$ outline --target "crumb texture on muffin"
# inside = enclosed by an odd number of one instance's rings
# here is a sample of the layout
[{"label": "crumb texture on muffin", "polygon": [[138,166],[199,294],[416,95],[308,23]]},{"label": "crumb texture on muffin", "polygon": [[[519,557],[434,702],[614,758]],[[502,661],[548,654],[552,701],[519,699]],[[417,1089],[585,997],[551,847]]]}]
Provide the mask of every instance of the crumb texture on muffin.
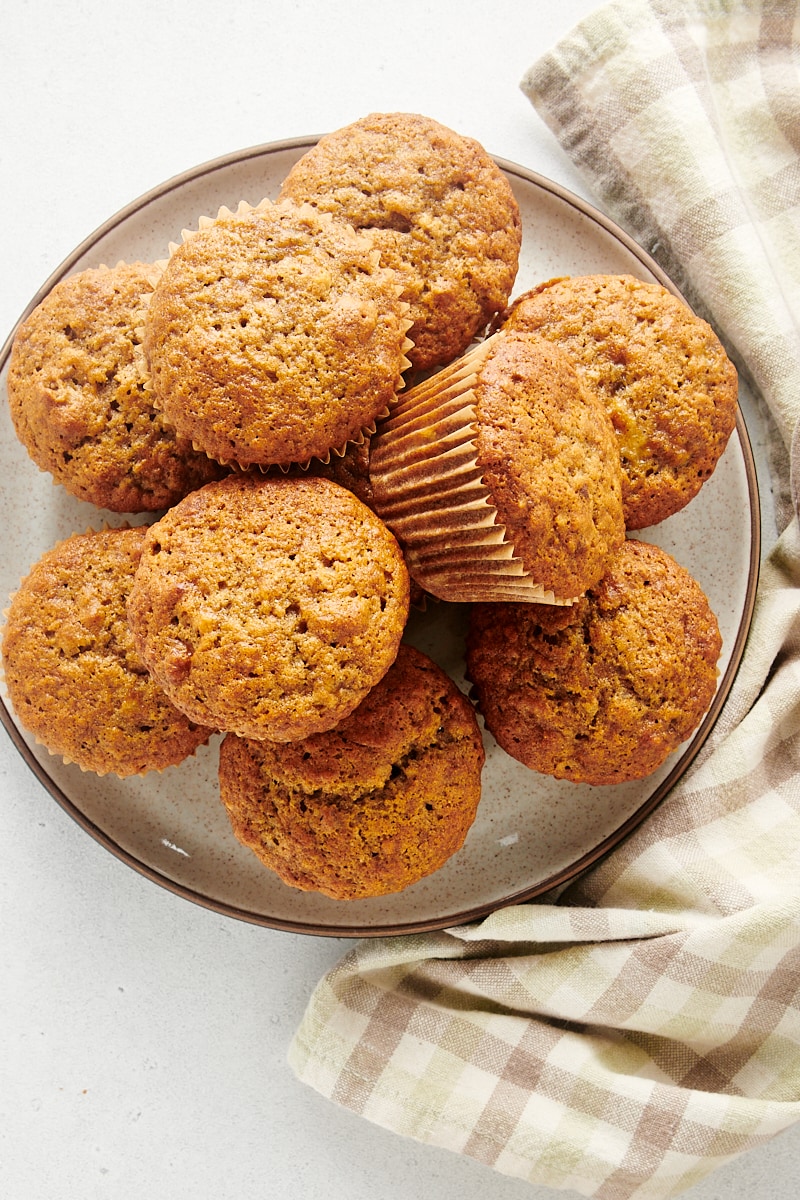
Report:
[{"label": "crumb texture on muffin", "polygon": [[100,775],[114,773],[123,777],[178,764],[209,739],[211,730],[193,723],[174,707],[152,679],[137,652],[127,624],[125,606],[146,532],[142,527],[73,535],[42,555],[12,598],[3,635],[3,661],[6,685],[13,708],[23,726],[54,754]]},{"label": "crumb texture on muffin", "polygon": [[537,771],[572,781],[600,785],[620,783],[649,775],[695,730],[715,694],[721,641],[717,622],[699,585],[674,559],[656,546],[628,538],[600,582],[569,610],[540,605],[478,605],[472,610],[467,643],[467,668],[485,724],[506,753]]},{"label": "crumb texture on muffin", "polygon": [[425,655],[403,643],[394,665],[351,715],[332,730],[286,745],[227,736],[220,751],[220,787],[235,836],[292,887],[321,892],[336,899],[354,899],[399,891],[441,867],[461,847],[477,811],[484,751],[473,708],[446,674]]},{"label": "crumb texture on muffin", "polygon": [[248,737],[290,740],[333,726],[354,708],[394,661],[408,614],[409,576],[396,541],[379,519],[350,492],[326,479],[274,478],[253,473],[233,476],[194,492],[150,528],[129,600],[128,614],[142,658],[175,704],[194,719]]},{"label": "crumb texture on muffin", "polygon": [[145,346],[158,402],[173,425],[215,459],[244,466],[301,463],[343,448],[348,441],[359,438],[385,408],[400,385],[407,345],[408,306],[399,299],[400,284],[394,271],[383,266],[373,238],[310,208],[264,201],[256,207],[220,215],[202,226],[173,251],[151,299],[145,333]]},{"label": "crumb texture on muffin", "polygon": [[713,329],[663,286],[626,275],[594,275],[551,280],[518,297],[506,318],[505,327],[532,331],[557,343],[567,352],[587,387],[600,398],[609,412],[618,440],[623,472],[623,498],[627,528],[634,531],[662,521],[689,503],[713,472],[735,426],[738,394],[738,375]]},{"label": "crumb texture on muffin", "polygon": [[371,440],[370,471],[374,508],[398,536],[416,583],[441,599],[462,602],[506,600],[570,603],[601,577],[609,557],[624,540],[621,469],[613,428],[604,406],[585,389],[564,351],[535,335],[513,330],[495,333],[452,364],[399,397]]},{"label": "crumb texture on muffin", "polygon": [[463,136],[429,118],[414,113],[373,113],[320,139],[290,170],[279,195],[297,202],[306,201],[374,235],[382,253],[382,261],[400,272],[412,318],[410,361],[420,370],[447,362],[462,352],[493,316],[507,304],[517,272],[521,239],[519,207],[507,178],[479,142]]},{"label": "crumb texture on muffin", "polygon": [[143,324],[156,273],[151,265],[139,262],[84,270],[57,283],[21,325],[13,345],[8,374],[8,397],[16,433],[34,462],[77,498],[115,512],[149,512],[164,509],[201,485],[222,474],[219,466],[173,430],[155,406],[141,341]]},{"label": "crumb texture on muffin", "polygon": [[538,584],[562,598],[582,594],[604,574],[607,562],[624,540],[621,469],[613,429],[604,407],[583,388],[567,357],[558,348],[535,336],[512,334],[501,338],[481,369],[476,390],[476,430],[477,462],[498,517],[515,551]]}]

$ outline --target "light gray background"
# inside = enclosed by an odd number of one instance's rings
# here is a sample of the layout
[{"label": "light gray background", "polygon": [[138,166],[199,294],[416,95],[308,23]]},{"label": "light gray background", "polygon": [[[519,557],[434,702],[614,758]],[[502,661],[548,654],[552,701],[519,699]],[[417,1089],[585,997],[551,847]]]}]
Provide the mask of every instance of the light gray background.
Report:
[{"label": "light gray background", "polygon": [[[452,1154],[404,1140],[339,1109],[296,1081],[285,1062],[286,1050],[315,982],[349,943],[273,932],[214,915],[158,888],[113,858],[69,819],[30,774],[4,732],[0,732],[0,1193],[7,1200],[190,1200],[251,1200],[289,1195],[300,1200],[554,1200],[563,1194],[510,1179]],[[417,110],[479,140],[493,153],[528,166],[593,199],[517,86],[528,65],[595,6],[590,0],[493,0],[407,0],[402,6],[317,0],[150,0],[20,3],[4,5],[0,52],[0,170],[5,219],[0,224],[0,341],[8,334],[30,298],[76,244],[131,199],[196,163],[254,144],[333,129],[371,111]],[[800,1172],[800,1128],[795,1128],[686,1193],[695,1200],[795,1200]]]}]

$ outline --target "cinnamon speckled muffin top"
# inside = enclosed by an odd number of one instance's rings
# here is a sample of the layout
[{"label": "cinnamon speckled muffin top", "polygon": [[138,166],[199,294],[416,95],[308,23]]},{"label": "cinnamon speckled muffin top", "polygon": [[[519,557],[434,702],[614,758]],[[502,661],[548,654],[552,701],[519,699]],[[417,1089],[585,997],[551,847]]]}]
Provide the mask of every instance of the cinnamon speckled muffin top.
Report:
[{"label": "cinnamon speckled muffin top", "polygon": [[462,352],[495,313],[507,304],[517,271],[521,236],[521,221],[518,206],[507,178],[477,140],[464,137],[426,116],[410,113],[373,113],[323,137],[288,173],[280,196],[312,204],[374,234],[382,250],[382,261],[401,272],[414,323],[409,335],[414,345],[408,356],[419,370],[447,362]]},{"label": "cinnamon speckled muffin top", "polygon": [[204,222],[172,253],[151,299],[144,341],[158,402],[175,427],[216,459],[243,466],[300,463],[325,455],[361,434],[386,407],[401,383],[409,320],[396,273],[382,264],[375,239],[304,205],[263,203]]},{"label": "cinnamon speckled muffin top", "polygon": [[85,270],[60,281],[21,325],[14,342],[8,371],[8,397],[15,430],[34,462],[77,498],[116,512],[143,512],[165,509],[191,491],[223,473],[219,466],[173,430],[155,407],[141,341],[141,329],[156,273],[151,265],[139,262]]},{"label": "cinnamon speckled muffin top", "polygon": [[128,616],[140,654],[167,694],[191,718],[246,737],[293,740],[331,727],[350,713],[393,663],[408,614],[409,578],[398,545],[383,523],[351,493],[326,479],[274,478],[255,473],[234,475],[191,494],[150,528],[129,600]]},{"label": "cinnamon speckled muffin top", "polygon": [[236,837],[292,887],[322,892],[336,899],[351,899],[397,892],[441,867],[462,845],[475,816],[480,796],[484,750],[473,708],[448,676],[426,655],[402,644],[394,664],[353,713],[334,729],[285,745],[226,736],[220,751],[220,790]]},{"label": "cinnamon speckled muffin top", "polygon": [[471,613],[467,645],[467,668],[487,727],[507,753],[536,771],[594,785],[616,784],[650,775],[696,728],[715,694],[721,641],[717,622],[699,585],[670,555],[655,546],[629,538],[615,556],[604,578],[570,609],[539,605],[476,605]]},{"label": "cinnamon speckled muffin top", "polygon": [[506,328],[529,330],[553,341],[568,353],[586,386],[602,400],[612,419],[619,445],[623,471],[623,498],[627,528],[633,530],[660,522],[689,503],[713,472],[735,426],[738,390],[737,374],[712,328],[663,286],[626,275],[595,275],[551,280],[517,298],[506,320]]},{"label": "cinnamon speckled muffin top", "polygon": [[99,775],[114,773],[123,777],[178,764],[207,740],[212,730],[194,724],[172,705],[149,675],[136,649],[126,621],[126,602],[146,534],[144,527],[75,534],[45,553],[30,571],[11,600],[3,636],[3,660],[6,685],[14,711],[22,725],[53,753]]}]

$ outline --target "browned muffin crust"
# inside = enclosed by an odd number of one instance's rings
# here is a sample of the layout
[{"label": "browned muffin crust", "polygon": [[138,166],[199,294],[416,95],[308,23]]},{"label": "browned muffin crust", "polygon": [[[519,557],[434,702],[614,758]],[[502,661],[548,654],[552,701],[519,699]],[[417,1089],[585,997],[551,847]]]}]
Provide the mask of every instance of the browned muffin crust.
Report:
[{"label": "browned muffin crust", "polygon": [[461,847],[478,808],[484,751],[473,708],[445,673],[422,653],[402,644],[394,665],[351,715],[332,730],[286,745],[227,736],[220,749],[220,790],[235,836],[288,884],[299,889],[318,891],[336,899],[353,899],[397,892],[436,870]]},{"label": "browned muffin crust", "polygon": [[735,426],[738,390],[737,374],[712,328],[664,287],[625,275],[595,275],[551,280],[516,299],[506,320],[506,327],[528,330],[554,341],[567,352],[586,386],[600,398],[610,414],[618,440],[623,472],[623,499],[627,529],[634,530],[658,523],[689,503],[713,472]]},{"label": "browned muffin crust", "polygon": [[539,584],[559,597],[571,598],[582,593],[603,575],[610,557],[624,541],[621,467],[613,430],[604,407],[584,389],[567,356],[556,346],[532,335],[503,335],[481,369],[475,391],[477,462],[497,513],[518,556]]},{"label": "browned muffin crust", "polygon": [[98,774],[114,773],[123,777],[178,764],[208,740],[211,730],[193,723],[171,704],[150,676],[135,648],[126,620],[125,605],[146,533],[143,527],[72,535],[41,556],[12,598],[3,635],[3,664],[9,697],[20,723],[54,754]]},{"label": "browned muffin crust", "polygon": [[11,415],[17,435],[40,470],[46,471],[73,496],[115,512],[141,512],[165,509],[199,486],[223,474],[221,468],[174,431],[155,407],[141,341],[141,329],[155,278],[154,267],[144,263],[120,264],[112,268],[88,269],[60,281],[24,321],[15,338],[9,364],[8,391]]},{"label": "browned muffin crust", "polygon": [[629,539],[618,552],[603,580],[569,610],[542,605],[478,605],[472,610],[467,643],[467,670],[488,729],[510,755],[536,771],[577,782],[599,785],[616,784],[650,775],[696,728],[715,694],[721,640],[717,622],[699,585],[673,558],[655,546]]},{"label": "browned muffin crust", "polygon": [[351,493],[326,479],[276,478],[253,473],[232,476],[194,492],[150,528],[128,604],[128,616],[140,654],[171,700],[191,718],[246,737],[292,740],[332,727],[351,712],[393,663],[408,614],[409,577],[396,540],[374,514]]},{"label": "browned muffin crust", "polygon": [[172,254],[152,297],[146,327],[145,346],[158,402],[175,427],[216,459],[244,466],[301,463],[326,454],[360,435],[392,399],[406,364],[407,305],[400,301],[397,273],[381,265],[375,239],[310,208],[264,201],[258,207],[220,216],[191,235]]},{"label": "browned muffin crust", "polygon": [[501,331],[422,383],[399,396],[387,419],[380,423],[370,449],[370,477],[375,510],[399,538],[414,580],[435,597],[456,602],[512,600],[569,603],[603,575],[607,559],[624,539],[619,455],[610,421],[602,404],[587,392],[565,354],[550,343],[525,332]]},{"label": "browned muffin crust", "polygon": [[507,304],[517,272],[521,235],[519,208],[507,178],[477,141],[463,136],[429,118],[411,113],[373,113],[320,139],[289,172],[279,195],[297,202],[306,201],[351,223],[355,228],[372,232],[381,248],[383,262],[401,272],[414,323],[409,335],[414,345],[408,356],[419,370],[444,363],[459,355],[493,315]]}]

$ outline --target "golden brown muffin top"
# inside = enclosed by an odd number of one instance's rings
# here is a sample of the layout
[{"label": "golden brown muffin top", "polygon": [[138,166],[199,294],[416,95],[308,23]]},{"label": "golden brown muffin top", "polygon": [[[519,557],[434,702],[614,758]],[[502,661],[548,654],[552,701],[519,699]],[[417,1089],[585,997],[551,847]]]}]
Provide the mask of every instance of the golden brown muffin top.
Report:
[{"label": "golden brown muffin top", "polygon": [[467,645],[467,666],[487,727],[507,753],[535,770],[565,779],[597,785],[616,784],[650,775],[696,728],[715,694],[721,641],[717,622],[699,585],[670,555],[655,546],[630,539],[624,543],[603,579],[570,609],[539,605],[478,605],[472,610]]},{"label": "golden brown muffin top", "polygon": [[168,507],[186,494],[223,473],[218,465],[193,449],[191,443],[177,435],[155,408],[141,343],[141,328],[157,271],[144,263],[122,264],[85,270],[60,281],[21,325],[14,342],[8,371],[8,394],[15,431],[35,463],[78,498],[116,512],[156,511]]},{"label": "golden brown muffin top", "polygon": [[507,304],[517,272],[521,235],[519,208],[507,178],[479,143],[463,136],[429,118],[414,113],[374,113],[325,136],[294,165],[283,184],[281,197],[311,204],[373,234],[381,248],[383,262],[401,272],[414,323],[409,335],[414,345],[408,356],[418,370],[447,362],[462,352],[493,315]]},{"label": "golden brown muffin top", "polygon": [[659,522],[689,503],[714,469],[736,424],[738,386],[736,371],[711,327],[664,287],[625,275],[595,275],[550,280],[515,300],[505,327],[532,331],[557,343],[567,352],[586,386],[602,400],[610,415],[618,440],[623,472],[623,499],[627,529],[640,529]]},{"label": "golden brown muffin top", "polygon": [[174,250],[154,291],[147,319],[145,345],[158,403],[179,431],[221,462],[286,465],[325,456],[368,428],[401,385],[408,320],[396,273],[382,265],[374,239],[309,208],[265,202],[206,222]]},{"label": "golden brown muffin top", "polygon": [[448,676],[423,653],[402,644],[395,663],[357,709],[334,729],[285,745],[226,737],[220,752],[220,786],[235,835],[290,886],[318,891],[340,900],[397,892],[440,867],[462,845],[477,810],[484,751],[473,708]]},{"label": "golden brown muffin top", "polygon": [[192,718],[247,737],[292,740],[333,726],[356,706],[393,663],[408,614],[409,577],[396,540],[372,512],[346,490],[325,479],[274,478],[256,474],[232,476],[194,492],[150,528],[127,611],[140,654],[174,703]]},{"label": "golden brown muffin top", "polygon": [[148,673],[136,649],[126,621],[125,605],[146,533],[144,527],[77,534],[63,541],[40,557],[11,600],[3,636],[3,659],[6,683],[13,708],[22,725],[53,753],[101,775],[112,772],[122,777],[178,764],[207,740],[212,730],[193,724],[170,703]]},{"label": "golden brown muffin top", "polygon": [[536,582],[562,599],[580,595],[604,574],[608,560],[624,539],[619,455],[611,423],[603,405],[583,387],[566,354],[542,338],[513,332],[497,337],[496,347],[481,366],[475,391],[477,462],[508,539]]}]

